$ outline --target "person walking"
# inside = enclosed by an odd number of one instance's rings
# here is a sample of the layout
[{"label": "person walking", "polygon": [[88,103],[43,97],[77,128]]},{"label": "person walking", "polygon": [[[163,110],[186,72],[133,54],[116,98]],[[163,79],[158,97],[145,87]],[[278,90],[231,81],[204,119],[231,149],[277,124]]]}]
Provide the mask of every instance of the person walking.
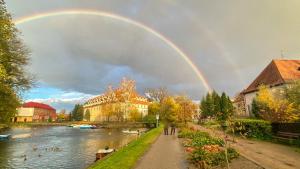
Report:
[{"label": "person walking", "polygon": [[171,135],[175,134],[173,135],[175,135],[176,127],[175,123],[172,123],[171,126]]},{"label": "person walking", "polygon": [[168,135],[169,124],[167,123],[165,123],[164,130],[164,135]]}]

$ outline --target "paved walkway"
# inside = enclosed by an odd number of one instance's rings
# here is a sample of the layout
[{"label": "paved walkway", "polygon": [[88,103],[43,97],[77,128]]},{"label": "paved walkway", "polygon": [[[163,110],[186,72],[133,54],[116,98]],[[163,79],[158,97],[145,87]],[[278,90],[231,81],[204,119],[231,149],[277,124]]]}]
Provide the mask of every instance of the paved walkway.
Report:
[{"label": "paved walkway", "polygon": [[161,134],[154,144],[150,147],[149,151],[141,158],[136,167],[136,169],[186,169],[185,157],[183,151],[182,147],[177,136],[171,135],[165,135]]},{"label": "paved walkway", "polygon": [[[300,153],[295,151],[295,148],[293,148],[288,146],[262,141],[256,141],[244,139],[238,138],[240,139],[235,139],[236,143],[230,142],[231,146],[235,148],[240,154],[251,160],[261,166],[267,169],[300,169]],[[200,130],[206,131],[213,135],[213,136],[220,137],[224,137],[224,136],[223,132],[216,130],[208,129],[198,125],[195,125],[191,124],[195,127]]]}]

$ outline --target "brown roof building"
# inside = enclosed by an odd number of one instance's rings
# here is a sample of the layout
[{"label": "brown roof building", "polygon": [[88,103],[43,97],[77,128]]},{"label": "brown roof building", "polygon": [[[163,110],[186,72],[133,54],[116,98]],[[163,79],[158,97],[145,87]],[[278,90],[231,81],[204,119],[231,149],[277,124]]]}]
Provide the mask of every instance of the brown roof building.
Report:
[{"label": "brown roof building", "polygon": [[26,102],[28,103],[24,103],[21,107],[17,108],[17,112],[18,112],[16,116],[13,120],[15,122],[43,122],[54,121],[57,119],[56,110],[52,107],[46,104],[34,102]]},{"label": "brown roof building", "polygon": [[256,92],[258,91],[258,87],[261,85],[265,85],[271,88],[275,88],[284,86],[284,85],[296,80],[300,80],[300,60],[289,60],[284,59],[280,60],[272,60],[271,62],[258,76],[245,90],[240,93],[244,96],[244,100],[246,112],[247,116],[250,116],[251,109],[251,105],[253,100],[256,96]]},{"label": "brown roof building", "polygon": [[263,84],[263,85],[267,85],[271,87],[280,85],[288,83],[292,81],[300,79],[300,60],[272,60],[272,61],[260,74],[249,86],[246,90],[243,91],[244,94],[251,92],[257,91],[258,87]]}]

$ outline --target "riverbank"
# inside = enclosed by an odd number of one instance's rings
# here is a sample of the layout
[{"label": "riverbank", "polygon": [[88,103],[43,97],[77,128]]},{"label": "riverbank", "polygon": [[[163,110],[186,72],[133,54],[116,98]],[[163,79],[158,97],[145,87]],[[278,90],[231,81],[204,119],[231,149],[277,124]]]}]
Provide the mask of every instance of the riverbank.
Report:
[{"label": "riverbank", "polygon": [[[2,129],[10,127],[11,128],[33,127],[37,127],[52,126],[68,126],[72,124],[88,124],[95,125],[99,127],[108,128],[140,128],[145,127],[145,125],[144,123],[134,122],[95,122],[77,121],[72,121],[68,122],[36,122],[18,123],[11,123],[8,125],[4,125],[6,126]],[[0,132],[1,130],[1,123],[0,125]]]},{"label": "riverbank", "polygon": [[130,169],[134,167],[140,158],[149,148],[162,132],[163,126],[162,124],[160,127],[151,130],[145,134],[143,135],[138,139],[132,142],[127,146],[114,153],[95,163],[93,165],[88,168],[90,169],[121,169],[119,168],[126,169]]},{"label": "riverbank", "polygon": [[4,124],[0,124],[0,132],[4,131],[9,128],[8,125]]}]

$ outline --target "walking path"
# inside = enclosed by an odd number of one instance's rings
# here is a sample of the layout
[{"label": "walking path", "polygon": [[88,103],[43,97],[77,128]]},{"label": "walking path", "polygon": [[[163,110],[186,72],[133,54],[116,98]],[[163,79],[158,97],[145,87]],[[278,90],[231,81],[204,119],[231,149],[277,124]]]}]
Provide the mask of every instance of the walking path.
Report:
[{"label": "walking path", "polygon": [[185,157],[177,135],[165,135],[161,134],[154,144],[150,147],[149,151],[141,158],[136,167],[136,169],[186,169]]},{"label": "walking path", "polygon": [[[300,153],[295,151],[295,148],[283,145],[262,141],[256,141],[239,138],[235,139],[236,143],[231,142],[230,145],[236,149],[239,153],[250,160],[267,169],[300,169]],[[208,129],[198,125],[191,124],[196,128],[200,130],[208,132],[212,135],[218,137],[224,137],[223,132],[216,130]]]}]

